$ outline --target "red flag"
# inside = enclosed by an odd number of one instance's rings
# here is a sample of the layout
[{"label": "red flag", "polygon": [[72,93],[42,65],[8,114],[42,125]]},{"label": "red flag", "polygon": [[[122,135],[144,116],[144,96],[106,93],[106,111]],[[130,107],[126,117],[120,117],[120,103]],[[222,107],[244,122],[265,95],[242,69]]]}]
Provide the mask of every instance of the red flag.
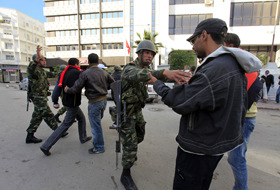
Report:
[{"label": "red flag", "polygon": [[126,48],[129,48],[127,50],[129,55],[130,53],[130,47],[127,41],[126,39]]}]

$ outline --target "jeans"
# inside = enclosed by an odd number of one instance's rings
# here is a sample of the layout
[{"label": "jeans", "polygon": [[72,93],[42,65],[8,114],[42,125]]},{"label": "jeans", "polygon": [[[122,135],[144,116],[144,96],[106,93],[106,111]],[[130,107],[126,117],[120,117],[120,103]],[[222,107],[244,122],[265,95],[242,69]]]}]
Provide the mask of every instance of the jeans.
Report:
[{"label": "jeans", "polygon": [[192,153],[184,152],[179,146],[177,150],[176,166],[173,186],[173,190],[208,190],[210,186],[215,168],[216,168],[223,155],[218,156],[202,155],[190,154]]},{"label": "jeans", "polygon": [[267,93],[269,93],[270,87],[271,86],[267,86]]},{"label": "jeans", "polygon": [[276,94],[276,102],[279,103],[280,89],[280,85],[279,87]]},{"label": "jeans", "polygon": [[253,132],[255,126],[256,118],[257,117],[253,117],[249,118],[245,118],[245,121],[243,127],[243,137],[244,141],[242,145],[231,151],[228,155],[228,162],[232,168],[235,180],[235,183],[233,187],[233,190],[248,190],[247,183],[247,176],[248,176],[247,172],[246,157],[247,145],[249,141],[251,133]]},{"label": "jeans", "polygon": [[84,115],[82,111],[79,107],[80,106],[74,107],[66,107],[65,105],[65,107],[67,111],[64,119],[62,123],[50,136],[41,147],[42,148],[45,150],[50,150],[53,145],[60,139],[61,135],[67,131],[69,127],[71,127],[74,122],[75,118],[78,120],[78,124],[79,138],[81,143],[85,141],[87,139],[86,128],[86,120]]},{"label": "jeans", "polygon": [[101,124],[101,120],[103,117],[104,111],[106,107],[107,101],[106,99],[98,102],[88,104],[88,117],[90,122],[92,134],[93,134],[93,145],[95,150],[99,151],[103,151],[104,149],[104,142],[102,128]]}]

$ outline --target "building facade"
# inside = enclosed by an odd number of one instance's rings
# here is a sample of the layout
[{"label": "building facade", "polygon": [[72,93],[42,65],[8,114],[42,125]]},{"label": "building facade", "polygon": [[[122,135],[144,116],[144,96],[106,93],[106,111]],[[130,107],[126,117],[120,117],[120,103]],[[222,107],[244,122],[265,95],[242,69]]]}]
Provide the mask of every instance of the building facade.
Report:
[{"label": "building facade", "polygon": [[32,58],[32,55],[36,53],[36,49],[37,45],[43,46],[43,55],[45,55],[47,48],[45,45],[45,35],[44,24],[37,20],[18,11],[13,9],[5,8],[0,7],[0,71],[0,82],[19,82],[21,78],[25,78],[27,76],[26,69],[28,65]]},{"label": "building facade", "polygon": [[[251,52],[257,56],[268,56],[267,60],[275,61],[279,66],[280,48],[279,6],[277,11],[277,0],[142,0],[74,0],[62,1],[44,0],[46,4],[44,8],[44,14],[47,20],[44,27],[47,32],[46,43],[48,47],[47,58],[52,59],[63,59],[67,60],[71,57],[75,57],[86,60],[89,53],[97,53],[102,61],[109,65],[123,65],[132,60],[136,57],[135,48],[130,48],[135,45],[134,41],[139,40],[138,33],[143,37],[144,29],[159,34],[156,39],[156,42],[161,42],[164,47],[160,48],[154,62],[154,68],[168,68],[168,55],[174,50],[187,50],[191,51],[192,47],[186,40],[194,31],[197,24],[202,20],[213,17],[223,19],[228,25],[228,32],[236,33],[241,38],[241,47]],[[130,49],[130,54],[127,50],[126,41],[128,42]],[[275,22],[276,11],[278,16]],[[273,33],[274,35],[274,41],[272,46]],[[270,55],[272,48],[272,57]]]}]

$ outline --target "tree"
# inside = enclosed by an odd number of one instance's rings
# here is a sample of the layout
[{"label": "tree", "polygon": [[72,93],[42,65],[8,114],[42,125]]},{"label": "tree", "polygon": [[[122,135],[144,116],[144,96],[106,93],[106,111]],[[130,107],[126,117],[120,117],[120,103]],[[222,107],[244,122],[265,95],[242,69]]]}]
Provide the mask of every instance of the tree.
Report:
[{"label": "tree", "polygon": [[259,54],[257,57],[259,58],[263,65],[266,65],[267,64],[268,56],[269,55]]},{"label": "tree", "polygon": [[154,34],[150,31],[144,30],[143,39],[142,39],[140,34],[138,32],[137,35],[138,36],[140,40],[136,40],[135,42],[136,46],[132,46],[132,48],[137,48],[137,47],[141,41],[145,40],[149,40],[153,42],[156,48],[156,53],[158,53],[158,48],[161,47],[165,47],[161,44],[163,43],[155,43],[156,39],[156,37],[157,37],[159,33],[154,33]]},{"label": "tree", "polygon": [[54,71],[55,72],[59,72],[60,66],[61,65],[55,65],[57,66],[53,67]]},{"label": "tree", "polygon": [[172,51],[169,55],[168,62],[169,60],[170,70],[183,70],[186,65],[188,69],[196,64],[196,56],[193,51],[181,50],[176,50],[172,49]]}]

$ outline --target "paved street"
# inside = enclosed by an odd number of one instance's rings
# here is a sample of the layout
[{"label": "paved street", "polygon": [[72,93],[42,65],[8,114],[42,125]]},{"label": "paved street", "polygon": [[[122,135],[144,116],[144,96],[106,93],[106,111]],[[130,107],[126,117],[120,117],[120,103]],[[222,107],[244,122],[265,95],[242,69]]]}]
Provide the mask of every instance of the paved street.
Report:
[{"label": "paved street", "polygon": [[[1,104],[0,115],[0,144],[0,190],[75,190],[79,189],[84,190],[90,189],[97,190],[125,190],[119,181],[121,173],[121,162],[116,170],[115,142],[117,135],[116,131],[107,128],[112,124],[108,111],[108,107],[113,105],[113,101],[108,101],[107,107],[102,123],[105,141],[105,154],[89,155],[87,150],[92,147],[92,141],[81,145],[78,138],[77,122],[68,130],[69,135],[59,140],[50,151],[52,155],[47,157],[39,150],[40,144],[25,144],[26,132],[34,106],[31,102],[28,113],[26,110],[26,91],[21,91],[12,87],[8,88],[3,83],[0,87],[0,100]],[[146,106],[143,113],[147,123],[145,141],[139,145],[138,160],[132,170],[132,175],[139,190],[168,190],[172,189],[177,144],[175,140],[178,130],[180,116],[162,103],[153,103]],[[280,111],[276,109],[259,109],[256,127],[251,137],[247,154],[249,178],[248,183],[249,189],[258,190],[280,190],[280,128],[279,121]],[[216,169],[210,190],[231,190],[234,182],[232,171],[227,161],[227,155],[225,155]],[[35,135],[45,141],[53,131],[43,121]],[[83,96],[81,108],[87,119],[87,133],[92,136],[87,114],[87,99]],[[52,101],[48,102],[55,114],[57,110],[52,107]],[[273,100],[264,106],[273,105]],[[280,105],[276,103],[275,108]]]}]

